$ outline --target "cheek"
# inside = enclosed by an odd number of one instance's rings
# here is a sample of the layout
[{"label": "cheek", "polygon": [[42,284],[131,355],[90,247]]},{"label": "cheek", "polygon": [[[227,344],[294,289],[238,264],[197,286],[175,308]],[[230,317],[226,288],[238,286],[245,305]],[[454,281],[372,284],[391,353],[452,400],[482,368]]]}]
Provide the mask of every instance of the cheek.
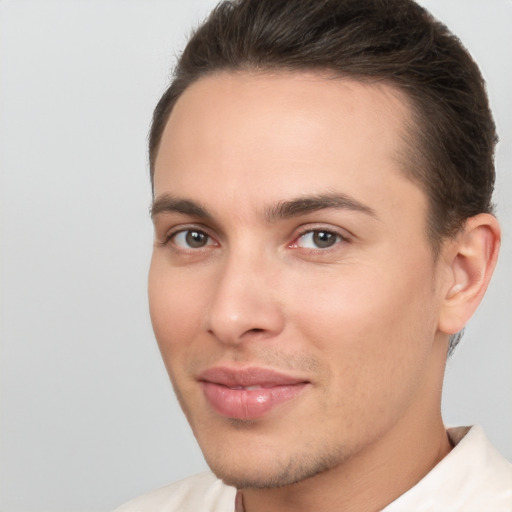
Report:
[{"label": "cheek", "polygon": [[[425,274],[426,265],[412,265],[408,272],[398,265],[372,267],[362,266],[343,269],[336,274],[306,281],[304,289],[299,295],[309,300],[302,300],[294,314],[303,337],[312,341],[313,347],[336,371],[331,372],[336,382],[332,384],[333,389],[342,389],[344,394],[365,402],[369,395],[378,396],[384,401],[387,392],[396,393],[396,387],[404,387],[404,383],[413,382],[421,372],[420,367],[426,363],[436,323],[433,315],[428,314],[429,305],[432,301],[432,288],[430,277]],[[424,272],[416,272],[415,266],[420,266]]]},{"label": "cheek", "polygon": [[194,337],[195,333],[200,325],[202,306],[201,301],[204,297],[204,287],[201,292],[198,281],[190,279],[186,272],[182,272],[178,269],[173,269],[158,257],[153,256],[150,269],[148,287],[150,315],[156,339],[169,371],[168,362],[180,355]]},{"label": "cheek", "polygon": [[344,269],[323,275],[311,275],[308,279],[303,276],[301,290],[295,294],[299,298],[296,302],[297,308],[296,317],[305,319],[301,324],[309,324],[319,332],[324,332],[330,340],[340,339],[345,343],[359,346],[368,338],[396,338],[400,331],[413,331],[418,323],[422,324],[425,318],[425,307],[430,303],[428,295],[433,292],[427,278],[419,272],[402,272],[398,269],[385,269],[381,267],[359,266],[358,268]]}]

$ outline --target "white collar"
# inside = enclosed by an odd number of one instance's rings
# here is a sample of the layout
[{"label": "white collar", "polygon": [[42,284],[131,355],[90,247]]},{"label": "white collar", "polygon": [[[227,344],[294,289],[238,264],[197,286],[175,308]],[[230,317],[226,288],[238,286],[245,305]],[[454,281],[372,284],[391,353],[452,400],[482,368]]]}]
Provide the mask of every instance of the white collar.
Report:
[{"label": "white collar", "polygon": [[448,428],[448,435],[455,446],[452,451],[433,468],[427,475],[408,491],[384,508],[382,512],[456,512],[502,512],[512,512],[512,465],[498,453],[488,440],[480,426]]}]

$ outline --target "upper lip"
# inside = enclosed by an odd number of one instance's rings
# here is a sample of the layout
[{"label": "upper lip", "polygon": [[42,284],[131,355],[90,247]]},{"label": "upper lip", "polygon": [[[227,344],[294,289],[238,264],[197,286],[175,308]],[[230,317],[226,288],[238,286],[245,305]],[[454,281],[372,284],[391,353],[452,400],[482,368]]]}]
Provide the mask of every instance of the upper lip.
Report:
[{"label": "upper lip", "polygon": [[289,375],[270,369],[258,367],[232,368],[228,367],[213,367],[202,372],[197,380],[216,384],[231,388],[257,386],[265,388],[280,386],[292,385],[309,382],[307,380]]}]

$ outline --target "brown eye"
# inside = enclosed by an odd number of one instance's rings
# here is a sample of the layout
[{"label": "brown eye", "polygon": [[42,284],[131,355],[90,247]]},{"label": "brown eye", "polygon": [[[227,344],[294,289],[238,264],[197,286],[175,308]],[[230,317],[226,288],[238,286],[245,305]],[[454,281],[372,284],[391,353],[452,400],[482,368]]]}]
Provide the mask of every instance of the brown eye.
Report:
[{"label": "brown eye", "polygon": [[334,232],[323,230],[313,230],[303,234],[298,240],[297,245],[302,248],[311,249],[326,249],[331,247],[344,239],[338,234]]},{"label": "brown eye", "polygon": [[324,231],[318,231],[313,233],[313,243],[319,248],[326,248],[331,246],[335,244],[337,240],[337,235],[333,233]]},{"label": "brown eye", "polygon": [[186,230],[180,232],[173,236],[174,243],[178,246],[187,249],[199,249],[211,244],[211,240],[209,236],[205,233],[201,231],[197,230]]}]

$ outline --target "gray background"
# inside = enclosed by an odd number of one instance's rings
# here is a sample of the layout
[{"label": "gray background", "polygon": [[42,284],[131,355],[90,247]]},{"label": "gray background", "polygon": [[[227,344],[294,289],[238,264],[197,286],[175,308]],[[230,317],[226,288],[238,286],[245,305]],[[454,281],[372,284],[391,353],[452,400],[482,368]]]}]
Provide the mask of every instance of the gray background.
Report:
[{"label": "gray background", "polygon": [[[178,1],[142,0],[5,0],[0,2],[0,232],[1,438],[0,509],[5,512],[57,512],[106,511],[131,497],[206,467],[174,399],[152,335],[147,311],[146,280],[152,237],[148,213],[150,197],[146,159],[146,137],[152,108],[166,85],[174,58],[191,26],[213,6],[213,0]],[[512,318],[511,305],[512,271],[512,61],[511,0],[424,0],[424,4],[462,38],[484,71],[501,138],[497,156],[498,180],[496,199],[504,229],[504,244],[497,273],[486,298],[468,329],[464,342],[448,365],[444,410],[447,424],[482,424],[497,447],[512,461]]]}]

